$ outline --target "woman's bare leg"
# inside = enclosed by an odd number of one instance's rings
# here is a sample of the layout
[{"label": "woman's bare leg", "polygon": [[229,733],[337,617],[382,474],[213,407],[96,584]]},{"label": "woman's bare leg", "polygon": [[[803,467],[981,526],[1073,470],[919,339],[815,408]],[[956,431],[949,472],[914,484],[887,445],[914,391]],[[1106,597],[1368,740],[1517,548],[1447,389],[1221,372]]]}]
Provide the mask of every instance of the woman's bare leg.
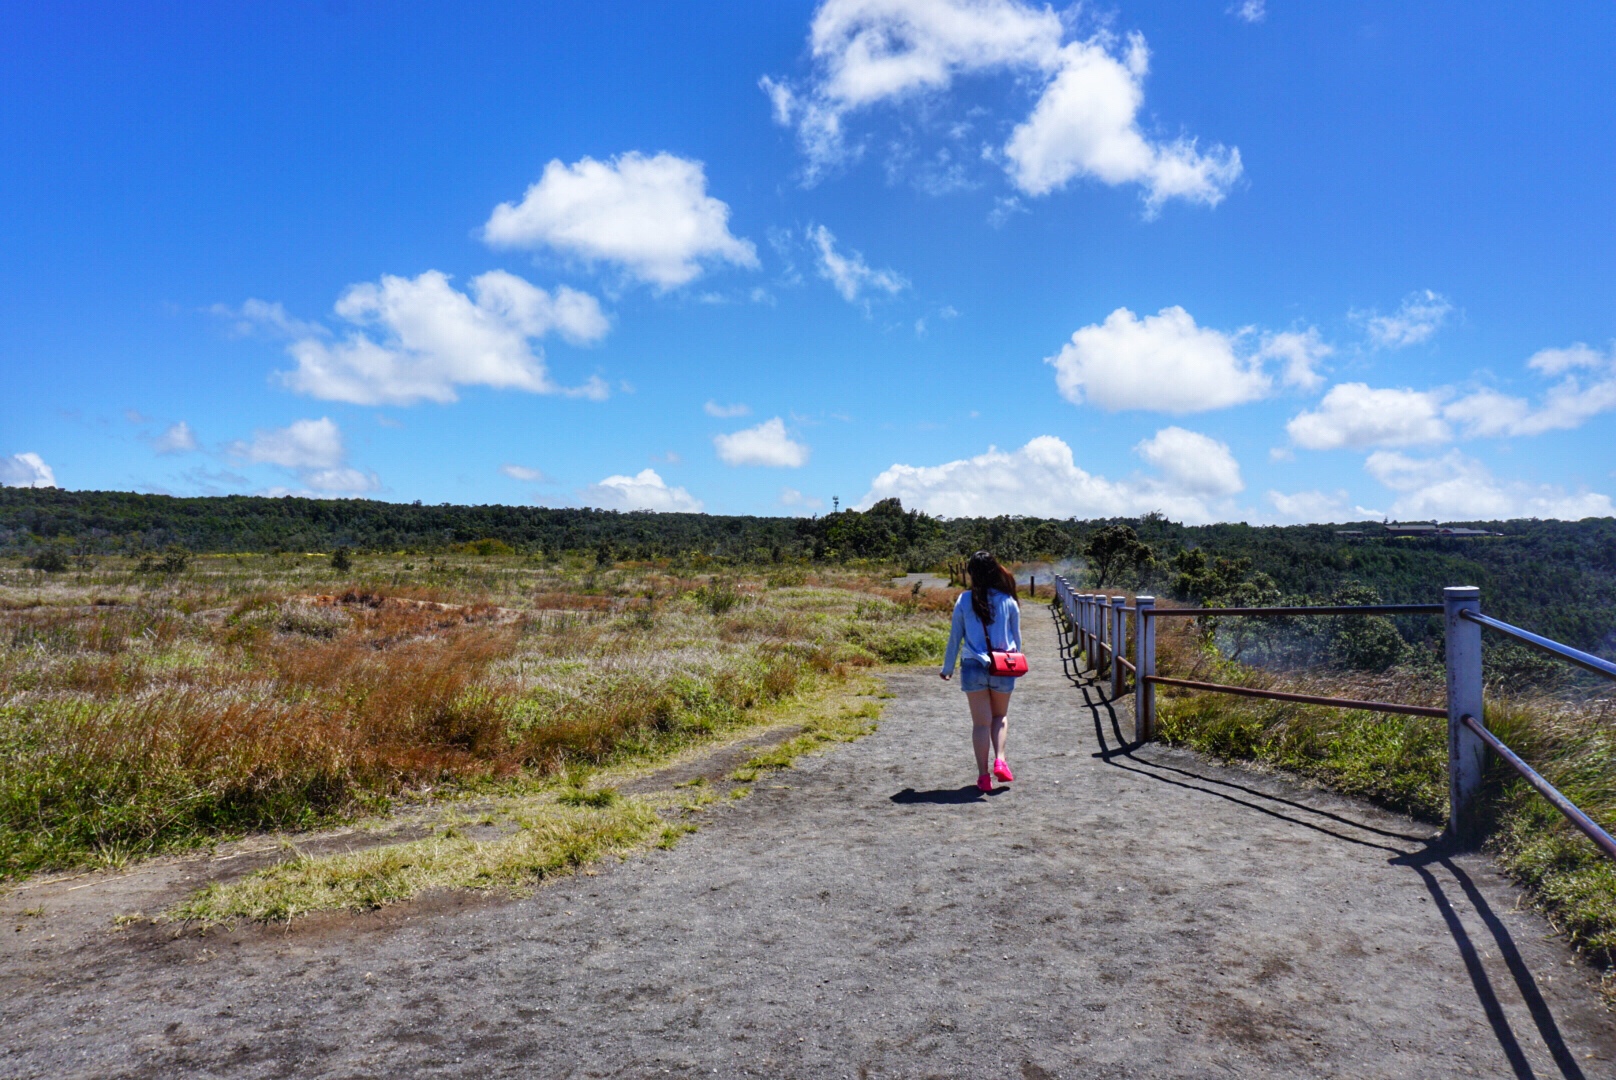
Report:
[{"label": "woman's bare leg", "polygon": [[992,692],[987,690],[969,692],[966,694],[972,718],[973,726],[972,738],[979,775],[989,774],[991,762],[990,754],[992,739],[990,733],[994,719],[994,707],[990,699]]},{"label": "woman's bare leg", "polygon": [[987,691],[990,698],[991,726],[991,744],[993,756],[996,760],[1004,757],[1007,738],[1007,715],[1011,696],[1009,692]]}]

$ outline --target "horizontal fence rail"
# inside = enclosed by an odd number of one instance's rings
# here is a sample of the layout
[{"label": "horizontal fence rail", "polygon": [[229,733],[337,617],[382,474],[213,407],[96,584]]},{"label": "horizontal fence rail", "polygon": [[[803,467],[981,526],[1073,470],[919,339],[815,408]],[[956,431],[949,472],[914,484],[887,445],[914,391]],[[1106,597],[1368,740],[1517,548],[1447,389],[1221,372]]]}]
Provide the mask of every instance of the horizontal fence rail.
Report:
[{"label": "horizontal fence rail", "polygon": [[1163,608],[1152,610],[1152,617],[1238,616],[1243,617],[1355,615],[1443,615],[1443,605],[1406,604],[1402,605],[1254,607],[1224,608]]},{"label": "horizontal fence rail", "polygon": [[1616,678],[1616,664],[1477,612],[1465,612],[1463,618],[1507,635],[1593,672]]},{"label": "horizontal fence rail", "polygon": [[1478,736],[1496,753],[1517,771],[1526,781],[1609,856],[1616,860],[1616,840],[1533,769],[1473,716],[1467,714],[1461,718],[1464,725]]},{"label": "horizontal fence rail", "polygon": [[[1143,743],[1156,737],[1155,690],[1158,686],[1355,710],[1448,719],[1449,837],[1464,843],[1477,841],[1483,824],[1479,801],[1488,751],[1497,754],[1609,856],[1616,860],[1616,840],[1526,763],[1484,725],[1482,628],[1488,628],[1588,670],[1616,680],[1616,664],[1481,613],[1479,589],[1467,586],[1445,588],[1442,604],[1402,604],[1189,608],[1156,608],[1154,596],[1142,595],[1129,599],[1104,593],[1079,593],[1065,577],[1055,576],[1056,604],[1064,618],[1063,663],[1110,676],[1113,698],[1120,698],[1131,684],[1135,709],[1135,741]],[[1158,618],[1248,617],[1308,617],[1313,616],[1442,616],[1445,634],[1447,705],[1443,707],[1339,698],[1180,679],[1156,674],[1155,622]]]},{"label": "horizontal fence rail", "polygon": [[1365,711],[1443,718],[1448,714],[1447,708],[1311,695],[1222,684],[1213,684],[1155,675],[1147,677],[1147,681],[1159,685],[1167,685],[1201,691],[1217,692],[1246,697],[1261,698]]}]

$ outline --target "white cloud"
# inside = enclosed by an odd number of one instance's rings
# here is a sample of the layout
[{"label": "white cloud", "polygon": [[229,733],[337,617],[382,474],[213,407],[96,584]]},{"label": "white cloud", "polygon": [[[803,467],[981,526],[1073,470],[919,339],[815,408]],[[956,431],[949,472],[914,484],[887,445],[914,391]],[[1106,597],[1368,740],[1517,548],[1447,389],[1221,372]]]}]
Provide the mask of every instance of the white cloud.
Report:
[{"label": "white cloud", "polygon": [[1549,348],[1541,350],[1528,359],[1527,367],[1550,377],[1581,369],[1596,369],[1616,361],[1616,355],[1609,359],[1598,351],[1581,342],[1577,342],[1564,349]]},{"label": "white cloud", "polygon": [[756,465],[778,467],[800,467],[807,462],[811,449],[806,445],[792,440],[787,433],[782,418],[775,417],[754,427],[729,434],[721,434],[714,437],[713,441],[720,459],[731,466]]},{"label": "white cloud", "polygon": [[1371,341],[1379,347],[1398,348],[1423,342],[1431,338],[1442,326],[1453,309],[1452,304],[1442,295],[1428,289],[1409,294],[1394,314],[1385,316],[1373,315],[1364,316]]},{"label": "white cloud", "polygon": [[306,471],[301,478],[306,487],[315,492],[330,494],[354,494],[376,490],[380,485],[379,479],[373,471],[369,473],[350,467]]},{"label": "white cloud", "polygon": [[1239,19],[1247,23],[1253,24],[1263,21],[1266,16],[1265,0],[1244,0],[1229,9],[1230,13]]},{"label": "white cloud", "polygon": [[1206,435],[1171,425],[1159,431],[1151,438],[1138,443],[1135,450],[1145,461],[1159,469],[1174,490],[1200,495],[1232,495],[1244,489],[1239,465],[1228,446]]},{"label": "white cloud", "polygon": [[158,454],[175,454],[195,451],[198,445],[193,432],[186,421],[179,421],[168,427],[162,434],[151,440],[152,447]]},{"label": "white cloud", "polygon": [[1333,353],[1334,349],[1323,341],[1315,327],[1302,332],[1291,331],[1265,334],[1257,355],[1260,359],[1281,361],[1284,366],[1281,376],[1283,382],[1303,390],[1313,390],[1323,383],[1324,377],[1317,369],[1318,364]]},{"label": "white cloud", "polygon": [[703,406],[704,412],[709,416],[717,418],[732,418],[749,415],[751,411],[751,407],[743,403],[721,404],[714,400],[709,400]]},{"label": "white cloud", "polygon": [[796,96],[789,86],[764,75],[759,81],[759,85],[769,97],[774,121],[781,126],[791,126],[797,111],[797,101]]},{"label": "white cloud", "polygon": [[499,471],[507,477],[523,482],[538,483],[546,483],[551,482],[551,478],[541,470],[516,464],[508,463],[500,465]]},{"label": "white cloud", "polygon": [[1607,495],[1584,491],[1569,493],[1559,486],[1498,481],[1482,463],[1453,449],[1440,457],[1419,459],[1388,450],[1370,454],[1364,467],[1373,477],[1399,495],[1392,507],[1392,514],[1404,519],[1481,520],[1540,518],[1569,520],[1616,515],[1616,507]]},{"label": "white cloud", "polygon": [[1566,349],[1544,349],[1529,359],[1526,366],[1547,376],[1563,375],[1560,381],[1547,390],[1540,405],[1534,408],[1529,401],[1488,389],[1475,392],[1447,405],[1446,414],[1473,436],[1533,436],[1556,430],[1572,430],[1597,415],[1616,408],[1616,348],[1607,356],[1579,342]]},{"label": "white cloud", "polygon": [[686,283],[701,274],[704,264],[716,261],[752,268],[759,266],[754,244],[730,234],[728,205],[708,195],[703,163],[663,153],[650,156],[631,151],[605,162],[586,157],[570,166],[552,159],[519,204],[503,203],[495,208],[482,234],[492,245],[527,248],[547,247],[590,261],[616,264],[635,277],[665,290]]},{"label": "white cloud", "polygon": [[249,298],[238,307],[215,303],[208,309],[212,314],[231,321],[231,332],[242,338],[258,332],[270,337],[293,338],[324,335],[329,332],[321,325],[300,320],[289,315],[282,303]]},{"label": "white cloud", "polygon": [[779,496],[779,503],[784,506],[796,508],[808,511],[816,511],[824,507],[824,501],[819,498],[805,495],[797,489],[786,487],[781,489]]},{"label": "white cloud", "polygon": [[20,452],[0,459],[0,487],[53,488],[57,486],[53,470],[36,452]]},{"label": "white cloud", "polygon": [[908,281],[891,269],[873,270],[856,250],[844,255],[835,250],[835,236],[823,225],[809,227],[808,236],[818,252],[818,266],[821,277],[831,282],[844,299],[855,303],[866,289],[875,289],[893,295],[907,287]]},{"label": "white cloud", "polygon": [[[1192,470],[1181,470],[1164,478],[1140,477],[1116,482],[1090,473],[1076,465],[1070,446],[1055,436],[1039,436],[1013,452],[990,447],[984,454],[935,466],[894,465],[875,477],[859,505],[864,508],[883,498],[899,497],[906,506],[953,517],[1017,514],[1048,517],[1109,517],[1135,515],[1158,510],[1177,520],[1198,523],[1229,517],[1233,508],[1209,503],[1207,486],[1226,488],[1238,481],[1238,466],[1230,457],[1226,471],[1208,470],[1198,475]],[[1143,455],[1150,443],[1164,449],[1176,440],[1191,442],[1207,437],[1171,428],[1180,435],[1161,433],[1138,448]],[[1225,455],[1227,448],[1213,442]]]},{"label": "white cloud", "polygon": [[264,463],[292,469],[329,469],[344,463],[346,453],[340,429],[331,419],[324,417],[317,419],[301,419],[284,428],[257,431],[251,443],[239,441],[232,445],[230,452],[253,463]]},{"label": "white cloud", "polygon": [[609,325],[595,297],[564,286],[551,293],[505,271],[491,271],[472,279],[469,296],[452,288],[446,275],[432,269],[413,279],[384,275],[379,282],[353,285],[337,300],[336,314],[356,327],[376,329],[379,342],[359,328],[335,345],[316,337],[304,337],[288,347],[298,367],[279,376],[292,390],[318,398],[362,404],[407,405],[427,400],[445,403],[457,400],[456,386],[474,385],[602,399],[608,391],[598,376],[577,388],[560,388],[550,378],[533,340],[554,332],[576,343],[595,341],[606,334]]},{"label": "white cloud", "polygon": [[1580,344],[1561,350],[1543,350],[1528,361],[1528,367],[1548,375],[1561,374],[1562,378],[1548,389],[1537,404],[1487,387],[1455,398],[1452,390],[1373,389],[1362,383],[1341,384],[1332,388],[1315,410],[1297,415],[1286,426],[1294,444],[1310,449],[1397,447],[1438,444],[1461,435],[1472,438],[1529,436],[1577,428],[1599,414],[1616,409],[1616,353],[1608,357]]},{"label": "white cloud", "polygon": [[[357,493],[375,490],[381,486],[377,476],[346,465],[347,454],[340,428],[329,418],[296,420],[286,428],[258,430],[250,442],[236,441],[229,449],[233,455],[253,463],[274,465],[293,473],[310,493]],[[273,488],[272,493],[289,493],[287,488]]]},{"label": "white cloud", "polygon": [[589,504],[606,509],[700,513],[703,508],[702,501],[693,497],[684,487],[669,487],[653,469],[647,468],[634,476],[618,475],[609,476],[580,493]]},{"label": "white cloud", "polygon": [[1411,446],[1445,442],[1452,436],[1451,428],[1442,417],[1440,397],[1436,394],[1408,389],[1374,389],[1362,383],[1346,383],[1333,386],[1315,410],[1301,413],[1287,423],[1286,429],[1295,445],[1315,450],[1377,446]]},{"label": "white cloud", "polygon": [[1152,213],[1165,201],[1173,197],[1207,205],[1217,205],[1243,170],[1238,149],[1216,146],[1203,155],[1192,138],[1165,144],[1150,142],[1137,126],[1137,115],[1143,102],[1143,80],[1148,70],[1148,50],[1141,35],[1131,34],[1121,55],[1115,55],[1106,36],[1063,46],[1058,70],[1027,119],[1016,127],[1004,148],[1013,184],[1027,195],[1044,195],[1078,178],[1093,178],[1112,186],[1137,182],[1145,187],[1147,210]]},{"label": "white cloud", "polygon": [[1059,13],[1014,0],[826,0],[815,14],[809,34],[815,72],[810,86],[801,92],[776,79],[761,80],[777,124],[796,125],[811,181],[857,152],[848,150],[843,121],[858,110],[947,92],[957,76],[1005,72],[1032,85],[1040,95],[1030,115],[1016,127],[1002,153],[1012,183],[1026,194],[1043,195],[1085,175],[1109,184],[1138,183],[1145,187],[1148,207],[1175,196],[1212,205],[1220,201],[1241,170],[1238,150],[1216,147],[1203,155],[1189,138],[1165,144],[1151,141],[1137,126],[1149,56],[1143,38],[1135,33],[1121,43],[1108,32],[1062,44],[1067,28]]},{"label": "white cloud", "polygon": [[1287,494],[1271,489],[1266,495],[1280,518],[1287,523],[1309,524],[1342,521],[1376,515],[1365,515],[1360,509],[1348,509],[1348,493],[1342,489],[1331,493],[1314,490]]},{"label": "white cloud", "polygon": [[1242,358],[1235,353],[1236,337],[1198,325],[1182,307],[1174,306],[1142,319],[1126,308],[1115,309],[1104,322],[1079,328],[1058,355],[1045,360],[1056,368],[1056,382],[1061,394],[1075,405],[1087,401],[1107,410],[1146,409],[1178,414],[1222,408],[1256,400],[1270,393],[1272,382],[1262,369],[1261,356]]}]

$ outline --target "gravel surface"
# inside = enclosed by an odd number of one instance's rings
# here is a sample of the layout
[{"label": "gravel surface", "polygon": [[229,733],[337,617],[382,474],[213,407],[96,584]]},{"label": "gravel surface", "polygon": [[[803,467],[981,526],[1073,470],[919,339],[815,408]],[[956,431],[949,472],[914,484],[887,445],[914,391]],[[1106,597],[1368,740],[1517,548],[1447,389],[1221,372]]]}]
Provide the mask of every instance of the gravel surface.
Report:
[{"label": "gravel surface", "polygon": [[675,847],[560,881],[516,902],[451,892],[366,915],[310,918],[291,927],[173,936],[158,929],[96,930],[0,952],[0,1077],[738,1076],[801,1077],[1387,1077],[1616,1076],[1616,1037],[1593,980],[1481,856],[1449,857],[1427,844],[1430,827],[1268,777],[1155,747],[1119,753],[1131,716],[1062,676],[1048,617],[1030,606],[1025,617],[1035,667],[1013,697],[1010,756],[1019,780],[989,797],[976,796],[963,695],[930,673],[895,674],[880,731],[759,784],[751,797],[708,813],[700,831]]}]

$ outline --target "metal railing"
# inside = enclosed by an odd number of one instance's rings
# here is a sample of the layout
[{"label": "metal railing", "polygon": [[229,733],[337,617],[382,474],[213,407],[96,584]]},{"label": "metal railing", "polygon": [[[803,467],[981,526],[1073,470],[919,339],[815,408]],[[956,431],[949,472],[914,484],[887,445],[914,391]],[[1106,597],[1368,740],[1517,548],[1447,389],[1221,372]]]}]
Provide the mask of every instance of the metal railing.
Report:
[{"label": "metal railing", "polygon": [[[1445,588],[1443,604],[1225,608],[1156,608],[1154,596],[1136,596],[1131,605],[1123,595],[1077,592],[1064,577],[1055,577],[1056,603],[1065,617],[1066,633],[1062,651],[1063,663],[1080,672],[1086,669],[1108,675],[1113,698],[1122,697],[1131,679],[1135,710],[1135,742],[1148,742],[1156,737],[1155,687],[1160,686],[1333,707],[1448,719],[1449,835],[1460,842],[1474,843],[1482,827],[1479,803],[1488,750],[1495,752],[1610,857],[1616,858],[1616,841],[1484,726],[1481,630],[1486,627],[1601,675],[1616,679],[1616,664],[1482,614],[1478,588],[1467,586]],[[1350,615],[1440,615],[1444,619],[1447,705],[1438,707],[1321,696],[1166,677],[1156,673],[1156,619],[1215,616],[1250,617],[1338,616]],[[1126,660],[1131,635],[1133,660]]]}]

